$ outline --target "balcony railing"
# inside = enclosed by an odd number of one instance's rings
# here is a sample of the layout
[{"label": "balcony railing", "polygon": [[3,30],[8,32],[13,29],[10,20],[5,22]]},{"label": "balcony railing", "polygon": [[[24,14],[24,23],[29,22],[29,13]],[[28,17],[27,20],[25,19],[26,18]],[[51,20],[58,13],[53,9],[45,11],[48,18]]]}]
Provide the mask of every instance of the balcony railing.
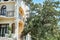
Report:
[{"label": "balcony railing", "polygon": [[1,9],[0,12],[0,16],[10,17],[14,17],[14,11],[8,11],[4,14],[1,13]]},{"label": "balcony railing", "polygon": [[14,17],[14,11],[7,11],[6,16],[7,17]]}]

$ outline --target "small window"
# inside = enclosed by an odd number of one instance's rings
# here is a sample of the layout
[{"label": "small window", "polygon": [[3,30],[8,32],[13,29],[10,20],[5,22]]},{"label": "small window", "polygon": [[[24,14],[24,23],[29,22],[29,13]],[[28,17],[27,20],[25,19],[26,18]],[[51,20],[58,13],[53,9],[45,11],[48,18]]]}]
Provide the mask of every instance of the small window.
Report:
[{"label": "small window", "polygon": [[6,5],[3,5],[1,8],[1,15],[5,15],[6,13]]},{"label": "small window", "polygon": [[3,1],[7,1],[9,0],[5,0]]}]

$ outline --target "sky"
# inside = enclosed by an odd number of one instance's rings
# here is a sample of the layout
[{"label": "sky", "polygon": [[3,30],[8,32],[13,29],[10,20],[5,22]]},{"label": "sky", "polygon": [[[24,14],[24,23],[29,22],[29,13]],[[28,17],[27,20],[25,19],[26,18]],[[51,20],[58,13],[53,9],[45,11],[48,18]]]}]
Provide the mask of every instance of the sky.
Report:
[{"label": "sky", "polygon": [[[34,3],[39,3],[43,4],[43,1],[45,0],[33,0]],[[55,9],[58,10],[60,10],[60,8]],[[60,1],[60,0],[54,0],[56,1]]]},{"label": "sky", "polygon": [[33,0],[34,3],[39,3],[43,4],[43,0]]},{"label": "sky", "polygon": [[[42,5],[44,0],[33,0],[34,3],[42,3]],[[60,0],[54,0],[56,1],[60,1]]]},{"label": "sky", "polygon": [[60,22],[57,24],[60,25]]}]

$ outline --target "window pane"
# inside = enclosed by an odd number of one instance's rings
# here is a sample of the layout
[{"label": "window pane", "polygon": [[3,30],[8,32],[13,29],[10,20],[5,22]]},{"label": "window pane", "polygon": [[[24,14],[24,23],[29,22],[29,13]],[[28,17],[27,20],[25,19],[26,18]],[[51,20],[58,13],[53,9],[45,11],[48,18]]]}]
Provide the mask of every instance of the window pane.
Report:
[{"label": "window pane", "polygon": [[9,0],[5,0],[3,1],[7,1]]}]

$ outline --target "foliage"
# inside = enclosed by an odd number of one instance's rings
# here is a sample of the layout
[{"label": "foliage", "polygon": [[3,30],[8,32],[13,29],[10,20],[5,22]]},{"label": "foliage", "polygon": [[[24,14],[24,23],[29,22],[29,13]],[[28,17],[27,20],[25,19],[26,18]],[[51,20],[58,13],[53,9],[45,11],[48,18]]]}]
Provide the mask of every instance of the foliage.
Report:
[{"label": "foliage", "polygon": [[[55,0],[53,1],[52,0],[45,0],[42,7],[42,4],[35,4],[34,3],[30,1],[32,3],[27,3],[28,5],[31,5],[29,7],[30,8],[30,14],[32,14],[34,12],[35,14],[38,13],[38,14],[30,17],[29,19],[27,19],[28,21],[27,21],[27,25],[22,33],[22,36],[26,35],[28,33],[30,32],[32,38],[32,40],[60,40],[59,36],[60,37],[60,33],[57,26],[57,24],[59,19],[57,17],[60,16],[59,14],[59,11],[58,10],[56,10],[56,8],[59,8],[59,4],[60,4],[60,2],[59,1],[55,1]],[[26,1],[25,2],[26,2]],[[34,11],[35,11],[35,12]]]},{"label": "foliage", "polygon": [[11,30],[12,32],[12,27],[9,26],[8,29],[8,36],[10,39],[12,35]]},{"label": "foliage", "polygon": [[9,26],[8,29],[10,32],[12,29],[12,27]]}]

